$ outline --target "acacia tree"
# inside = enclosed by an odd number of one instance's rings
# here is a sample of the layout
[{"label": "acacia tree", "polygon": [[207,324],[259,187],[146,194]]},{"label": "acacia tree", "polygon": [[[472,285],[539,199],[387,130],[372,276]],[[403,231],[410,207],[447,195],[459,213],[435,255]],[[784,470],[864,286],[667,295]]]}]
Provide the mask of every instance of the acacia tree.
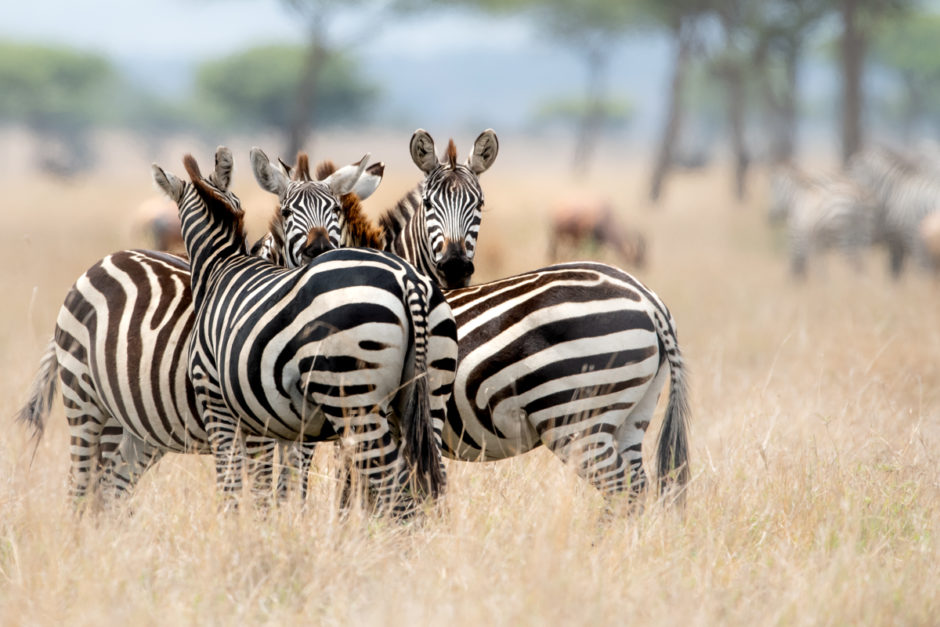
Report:
[{"label": "acacia tree", "polygon": [[42,139],[43,152],[39,157],[39,167],[49,172],[62,175],[70,175],[92,165],[92,158],[87,139],[88,130],[109,112],[109,98],[116,92],[117,75],[111,64],[101,56],[68,49],[36,45],[0,42],[0,118],[24,124],[33,133]]},{"label": "acacia tree", "polygon": [[344,11],[350,12],[355,11],[364,18],[357,31],[349,40],[355,41],[373,33],[380,23],[381,12],[386,3],[380,0],[281,0],[285,5],[302,19],[306,26],[306,48],[292,100],[292,114],[286,130],[287,154],[292,156],[305,146],[310,149],[309,142],[314,130],[318,93],[322,89],[321,80],[323,70],[331,56],[347,48],[342,42],[331,41],[330,36],[333,25],[339,14]]},{"label": "acacia tree", "polygon": [[880,24],[875,32],[872,49],[874,61],[897,75],[903,84],[904,90],[901,114],[902,129],[905,139],[911,139],[916,125],[925,122],[936,123],[935,115],[940,97],[940,58],[935,51],[935,43],[940,40],[940,14],[915,12],[897,16]]}]

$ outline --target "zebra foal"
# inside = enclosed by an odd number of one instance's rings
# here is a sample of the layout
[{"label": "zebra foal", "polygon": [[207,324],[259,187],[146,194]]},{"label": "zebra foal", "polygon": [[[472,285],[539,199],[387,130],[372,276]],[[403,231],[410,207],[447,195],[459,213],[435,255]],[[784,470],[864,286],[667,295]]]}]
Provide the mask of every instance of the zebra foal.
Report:
[{"label": "zebra foal", "polygon": [[307,442],[340,439],[379,510],[407,516],[414,508],[414,491],[437,497],[444,491],[446,479],[430,411],[430,389],[437,386],[427,365],[427,349],[432,337],[451,344],[450,364],[456,363],[456,330],[450,309],[432,282],[396,257],[375,251],[341,250],[324,253],[308,266],[288,270],[247,254],[243,234],[243,214],[238,199],[212,178],[203,178],[194,159],[187,155],[183,163],[191,181],[185,182],[153,165],[154,182],[178,205],[191,264],[195,320],[190,342],[189,371],[197,402],[216,461],[218,483],[224,495],[236,491],[243,459],[235,444],[240,431],[266,437]]},{"label": "zebra foal", "polygon": [[[99,489],[106,502],[129,491],[144,473],[167,452],[211,454],[205,429],[198,416],[193,389],[187,373],[188,342],[194,319],[188,261],[170,254],[141,250],[125,250],[108,255],[80,276],[68,293],[57,317],[56,329],[42,360],[27,402],[17,416],[41,435],[55,394],[57,379],[61,378],[63,400],[70,433],[70,492],[74,503],[79,504],[91,489]],[[365,196],[373,191],[382,177],[362,176],[364,161],[343,168],[327,180],[307,184],[301,193],[294,188],[284,193],[283,203],[304,204],[308,211],[316,211],[314,204],[336,207],[336,195],[352,186]],[[265,498],[270,489],[270,477],[275,441],[248,436],[245,445],[254,460],[254,492]],[[281,265],[300,262],[284,238],[285,229],[279,221],[271,227],[283,236],[268,251]],[[213,173],[214,180],[227,189],[232,177],[224,167]],[[232,158],[225,149],[218,160],[221,165]],[[279,496],[286,496],[286,485],[279,484]]]}]

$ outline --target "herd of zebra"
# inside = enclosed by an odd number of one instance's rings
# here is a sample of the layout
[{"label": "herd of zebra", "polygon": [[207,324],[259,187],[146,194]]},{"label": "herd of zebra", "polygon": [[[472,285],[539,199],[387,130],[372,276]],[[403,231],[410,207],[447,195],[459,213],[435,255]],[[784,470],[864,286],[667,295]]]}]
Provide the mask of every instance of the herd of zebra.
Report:
[{"label": "herd of zebra", "polygon": [[810,173],[792,164],[778,166],[772,174],[769,219],[786,222],[790,252],[790,269],[795,276],[805,276],[809,259],[816,253],[830,247],[839,247],[857,269],[861,267],[862,254],[873,245],[884,245],[888,252],[890,273],[895,278],[900,277],[908,257],[936,273],[940,272],[940,161],[935,154],[922,150],[905,154],[880,146],[866,149],[853,155],[844,171],[835,173]]},{"label": "herd of zebra", "polygon": [[265,503],[286,497],[291,474],[300,473],[303,497],[314,444],[334,440],[343,453],[342,494],[347,500],[354,489],[373,511],[408,517],[424,499],[440,497],[446,487],[445,459],[469,461],[501,460],[545,445],[605,495],[626,492],[631,498],[647,486],[641,445],[668,377],[671,386],[654,457],[659,485],[683,485],[689,480],[688,401],[686,374],[671,313],[655,293],[621,269],[594,262],[563,263],[484,284],[470,285],[483,205],[479,176],[494,163],[499,145],[492,129],[481,133],[465,163],[459,163],[452,139],[440,158],[428,133],[420,129],[412,136],[409,153],[425,177],[375,224],[360,205],[380,184],[385,167],[363,160],[340,169],[325,161],[312,173],[305,153],[292,165],[271,162],[259,148],[251,150],[250,161],[257,183],[278,198],[268,233],[252,247],[245,241],[244,210],[230,189],[234,157],[226,147],[218,148],[212,172],[204,176],[192,155],[182,160],[188,181],[154,164],[153,181],[178,207],[187,257],[141,249],[110,253],[81,275],[67,294],[20,419],[42,435],[60,381],[70,437],[70,494],[77,507],[89,501],[109,503],[125,495],[166,452],[213,454],[223,507],[235,507],[245,474],[254,497]]}]

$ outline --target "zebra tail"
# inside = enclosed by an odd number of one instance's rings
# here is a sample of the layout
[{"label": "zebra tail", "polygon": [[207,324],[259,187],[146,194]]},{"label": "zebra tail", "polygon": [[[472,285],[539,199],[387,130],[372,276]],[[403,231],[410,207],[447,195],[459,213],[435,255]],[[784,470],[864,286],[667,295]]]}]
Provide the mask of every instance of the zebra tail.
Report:
[{"label": "zebra tail", "polygon": [[684,363],[678,345],[674,326],[669,321],[664,324],[657,324],[658,332],[665,349],[670,368],[670,392],[666,410],[658,440],[656,456],[659,485],[661,493],[672,481],[682,487],[690,480],[688,435],[691,414],[688,398],[688,390]]},{"label": "zebra tail", "polygon": [[43,436],[45,418],[49,415],[57,387],[58,373],[58,365],[55,340],[53,339],[48,343],[47,348],[40,361],[40,367],[30,389],[28,401],[19,411],[16,416],[16,420],[30,426],[37,441]]},{"label": "zebra tail", "polygon": [[422,286],[407,281],[407,300],[414,334],[415,354],[414,383],[411,396],[408,400],[402,421],[404,446],[403,451],[405,461],[414,472],[419,485],[425,489],[433,499],[443,494],[446,484],[446,478],[442,469],[441,452],[435,437],[430,409],[430,386],[427,359],[427,351],[429,338],[427,312],[427,298]]}]

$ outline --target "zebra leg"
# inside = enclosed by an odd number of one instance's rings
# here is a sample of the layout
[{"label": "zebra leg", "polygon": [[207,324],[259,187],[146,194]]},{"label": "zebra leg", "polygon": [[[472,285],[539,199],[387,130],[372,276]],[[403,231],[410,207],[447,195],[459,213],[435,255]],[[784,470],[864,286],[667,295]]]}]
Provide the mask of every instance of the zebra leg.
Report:
[{"label": "zebra leg", "polygon": [[242,490],[242,475],[244,464],[244,452],[239,437],[239,431],[236,419],[221,408],[215,407],[210,408],[207,403],[204,416],[209,443],[215,458],[217,486],[222,496],[221,508],[225,511],[238,509],[237,495]]},{"label": "zebra leg", "polygon": [[61,368],[60,373],[62,384],[63,401],[70,434],[70,495],[76,510],[97,482],[97,476],[101,469],[101,456],[100,451],[101,437],[106,423],[113,418],[103,408],[94,393],[84,387],[80,379],[67,369]]},{"label": "zebra leg", "polygon": [[124,498],[132,491],[144,473],[161,459],[165,451],[125,431],[119,445],[110,458],[102,479],[102,492],[105,504]]},{"label": "zebra leg", "polygon": [[277,502],[285,502],[289,496],[291,480],[295,474],[299,475],[301,487],[300,492],[301,503],[306,503],[308,484],[308,477],[313,455],[315,451],[314,444],[310,443],[296,442],[292,443],[280,443],[278,447],[280,454],[281,461],[278,472],[277,491]]},{"label": "zebra leg", "polygon": [[386,416],[388,411],[349,411],[349,415],[334,421],[334,428],[343,435],[340,440],[342,447],[350,454],[352,465],[363,479],[369,495],[375,499],[375,509],[379,512],[390,512],[397,517],[408,517],[414,510],[412,498],[402,492],[402,474],[408,475],[399,453],[398,444],[393,439]]},{"label": "zebra leg", "polygon": [[244,445],[248,478],[250,482],[252,499],[256,507],[264,511],[268,510],[274,501],[272,492],[276,450],[282,446],[280,442],[272,438],[252,435],[245,435],[244,440]]},{"label": "zebra leg", "polygon": [[907,251],[903,242],[898,238],[892,238],[888,243],[889,258],[890,270],[892,278],[898,279],[902,273]]}]

